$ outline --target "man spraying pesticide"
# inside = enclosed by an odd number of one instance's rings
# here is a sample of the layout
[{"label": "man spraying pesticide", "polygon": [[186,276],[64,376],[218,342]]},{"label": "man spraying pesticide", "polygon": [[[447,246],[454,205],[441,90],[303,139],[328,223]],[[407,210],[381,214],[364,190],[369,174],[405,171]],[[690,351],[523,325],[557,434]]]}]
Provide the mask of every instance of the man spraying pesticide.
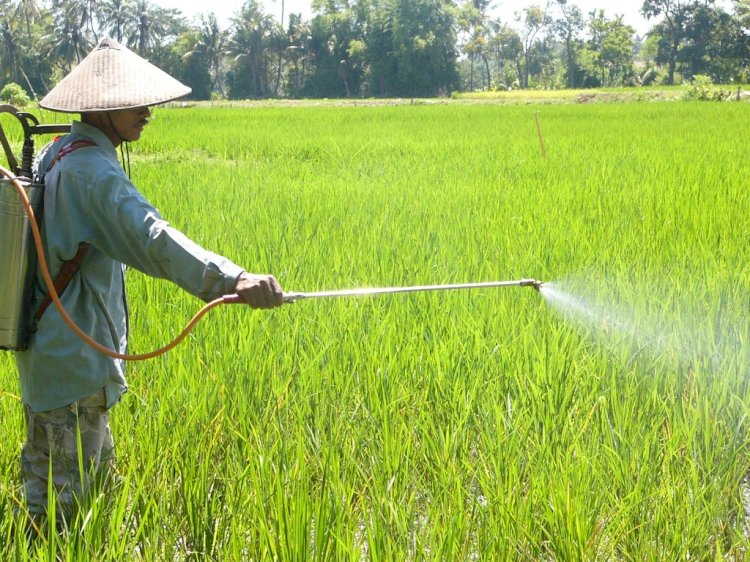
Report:
[{"label": "man spraying pesticide", "polygon": [[[35,213],[18,177],[0,167],[0,182],[5,177],[17,192],[25,210],[16,214],[29,219],[39,263],[29,305],[7,323],[0,311],[0,348],[16,350],[28,434],[22,453],[25,501],[31,519],[38,521],[47,513],[50,459],[53,489],[57,499],[56,515],[66,522],[98,473],[111,468],[113,446],[107,414],[126,389],[123,361],[151,358],[175,346],[205,312],[220,304],[246,303],[255,308],[270,308],[304,299],[514,286],[540,288],[541,283],[532,279],[460,284],[338,290],[307,293],[284,293],[273,275],[251,275],[226,258],[203,249],[162,220],[158,211],[138,192],[117,160],[116,148],[139,139],[150,116],[150,107],[188,94],[190,89],[112,40],[106,39],[40,102],[40,107],[61,112],[82,114],[80,121],[73,123],[70,133],[44,148],[37,161],[32,185],[43,186],[42,235],[33,220]],[[141,355],[127,354],[128,330],[123,271],[125,264],[158,278],[168,279],[210,303],[200,311],[177,340],[159,350]],[[0,258],[16,263],[19,253],[10,242],[10,233],[0,243]],[[0,224],[2,228],[8,190],[0,188]],[[0,277],[0,288],[7,288],[18,280],[8,273]],[[14,304],[15,296],[0,295],[0,302]]]},{"label": "man spraying pesticide", "polygon": [[[229,294],[255,308],[271,308],[283,304],[283,291],[274,276],[250,274],[230,260],[201,248],[163,220],[159,212],[140,194],[118,162],[116,148],[139,139],[151,115],[150,107],[184,96],[190,89],[116,42],[105,39],[39,103],[44,109],[81,115],[80,121],[73,122],[70,134],[56,140],[40,154],[35,172],[44,178],[44,200],[41,224],[49,269],[56,275],[62,306],[81,330],[118,354],[127,352],[128,323],[123,269],[126,264],[154,277],[169,279],[187,291],[207,301]],[[94,473],[110,467],[113,445],[108,422],[108,411],[126,390],[124,362],[84,344],[64,321],[59,311],[44,299],[48,292],[40,274],[34,283],[32,299],[33,328],[25,349],[15,352],[28,431],[21,458],[26,507],[32,520],[39,520],[47,513],[50,458],[52,487],[57,496],[57,518],[70,519],[76,503],[91,485]],[[78,434],[83,457],[79,460]]]}]

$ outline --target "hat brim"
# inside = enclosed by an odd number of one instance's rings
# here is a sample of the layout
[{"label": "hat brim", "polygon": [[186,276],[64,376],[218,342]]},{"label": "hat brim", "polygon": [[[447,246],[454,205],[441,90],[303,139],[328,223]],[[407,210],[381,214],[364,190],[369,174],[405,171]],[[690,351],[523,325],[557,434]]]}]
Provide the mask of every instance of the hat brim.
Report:
[{"label": "hat brim", "polygon": [[103,112],[162,104],[182,97],[190,93],[191,89],[146,60],[111,39],[105,39],[39,102],[41,108],[63,113],[76,113]]}]

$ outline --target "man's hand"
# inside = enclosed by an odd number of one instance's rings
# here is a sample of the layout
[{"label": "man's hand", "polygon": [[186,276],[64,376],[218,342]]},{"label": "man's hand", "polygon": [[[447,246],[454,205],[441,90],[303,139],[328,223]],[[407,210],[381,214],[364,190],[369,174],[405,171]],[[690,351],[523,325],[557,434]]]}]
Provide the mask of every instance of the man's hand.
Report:
[{"label": "man's hand", "polygon": [[240,276],[234,291],[248,304],[254,308],[272,308],[284,304],[283,293],[281,286],[273,275],[257,274],[251,274],[244,271]]}]

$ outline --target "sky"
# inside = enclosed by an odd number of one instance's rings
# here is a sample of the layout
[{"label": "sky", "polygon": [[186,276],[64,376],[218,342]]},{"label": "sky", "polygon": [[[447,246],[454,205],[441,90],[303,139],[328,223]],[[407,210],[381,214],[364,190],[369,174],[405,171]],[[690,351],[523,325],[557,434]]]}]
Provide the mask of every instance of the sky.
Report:
[{"label": "sky", "polygon": [[[638,13],[644,0],[569,0],[569,4],[573,4],[579,7],[584,15],[593,10],[604,9],[606,17],[611,18],[617,15],[623,15],[625,23],[634,27],[639,34],[643,34],[651,27],[654,22],[648,22]],[[230,19],[239,9],[245,0],[225,0],[211,3],[204,0],[153,0],[154,4],[167,8],[179,8],[187,17],[195,17],[202,13],[214,12],[221,27],[227,27]],[[493,15],[510,24],[515,25],[514,14],[533,4],[543,5],[545,0],[495,0],[494,4]],[[310,0],[285,0],[285,13],[302,13],[305,19],[309,19],[312,13]],[[281,14],[281,0],[262,0],[266,12],[271,14],[278,20]]]}]

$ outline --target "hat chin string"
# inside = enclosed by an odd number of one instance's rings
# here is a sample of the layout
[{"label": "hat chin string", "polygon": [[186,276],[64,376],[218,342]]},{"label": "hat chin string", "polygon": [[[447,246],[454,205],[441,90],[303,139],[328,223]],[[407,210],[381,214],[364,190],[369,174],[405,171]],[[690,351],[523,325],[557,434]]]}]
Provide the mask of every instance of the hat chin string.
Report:
[{"label": "hat chin string", "polygon": [[[121,164],[130,179],[131,176],[129,145],[129,140],[122,136],[117,128],[112,121],[110,112],[106,112],[110,127],[120,140],[119,148],[120,148]],[[125,145],[125,152],[123,152],[123,145]]]},{"label": "hat chin string", "polygon": [[129,142],[126,138],[121,135],[119,131],[114,124],[111,118],[111,113],[108,111],[105,113],[108,119],[110,127],[120,140],[122,144],[122,142]]},{"label": "hat chin string", "polygon": [[[130,158],[129,147],[129,141],[125,141],[120,144],[120,153],[122,162],[121,164],[123,168],[126,172],[129,179],[131,178]],[[123,155],[123,144],[125,147],[125,152]]]}]

